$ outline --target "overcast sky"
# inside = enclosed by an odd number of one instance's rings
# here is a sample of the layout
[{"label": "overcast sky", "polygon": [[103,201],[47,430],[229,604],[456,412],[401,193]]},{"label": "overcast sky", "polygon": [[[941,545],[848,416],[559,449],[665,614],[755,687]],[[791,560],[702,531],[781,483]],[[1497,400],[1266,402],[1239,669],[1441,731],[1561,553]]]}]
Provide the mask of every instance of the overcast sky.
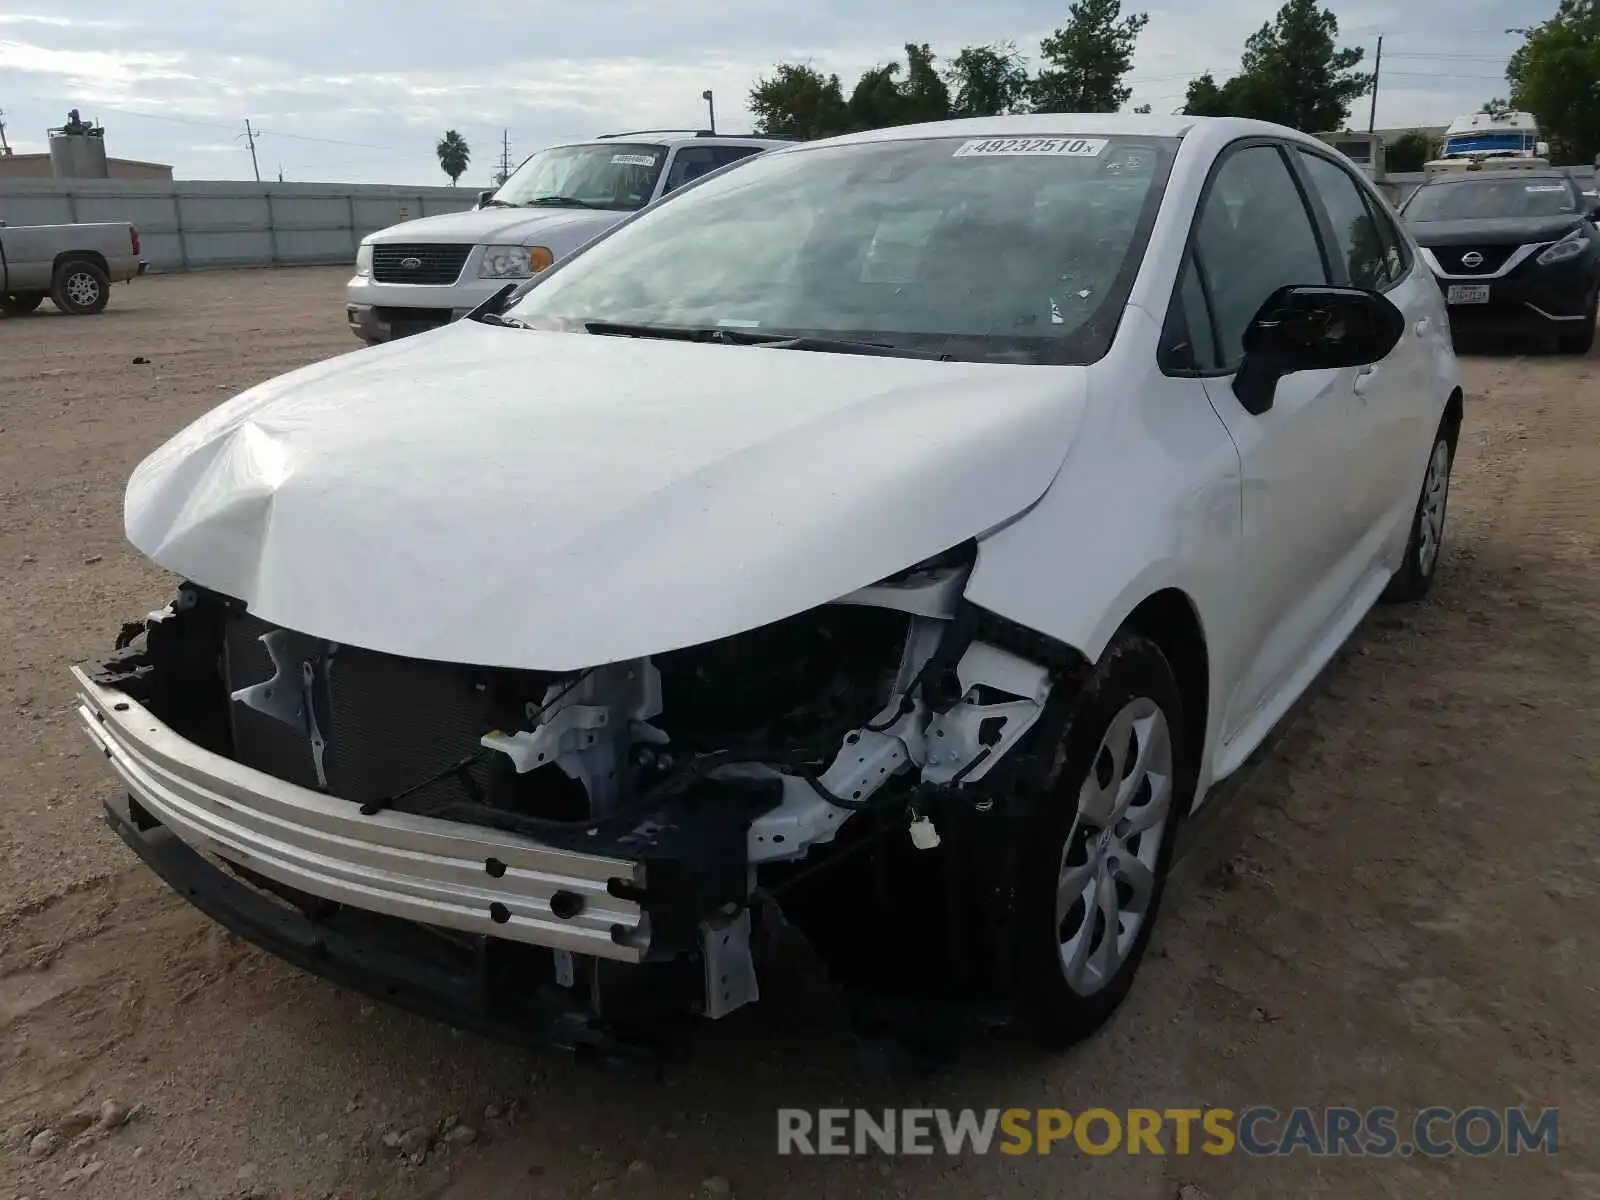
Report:
[{"label": "overcast sky", "polygon": [[[714,89],[719,130],[749,129],[744,104],[753,81],[779,61],[807,61],[851,84],[862,69],[897,56],[905,40],[930,41],[936,53],[955,54],[963,45],[1012,40],[1029,56],[1066,14],[1066,0],[992,0],[982,5],[948,0],[587,0],[275,0],[267,5],[224,0],[4,0],[0,5],[0,104],[8,138],[16,152],[45,150],[45,133],[75,107],[105,125],[112,156],[172,163],[179,178],[251,178],[251,162],[242,137],[246,117],[261,131],[257,145],[262,178],[374,182],[443,183],[432,146],[447,126],[462,131],[474,156],[464,184],[485,185],[499,157],[502,129],[508,129],[513,163],[542,146],[614,130],[704,123],[703,89]],[[1378,125],[1442,124],[1504,91],[1503,62],[1518,41],[1503,31],[1547,17],[1556,0],[1414,0],[1380,3],[1335,4],[1345,42],[1370,48],[1385,33],[1384,79],[1377,112]],[[1124,5],[1150,14],[1131,76],[1135,99],[1167,112],[1180,106],[1188,79],[1208,69],[1221,77],[1234,70],[1244,38],[1272,14],[1280,0],[1192,0],[1187,4]],[[1351,123],[1365,126],[1367,101],[1361,100]]]}]

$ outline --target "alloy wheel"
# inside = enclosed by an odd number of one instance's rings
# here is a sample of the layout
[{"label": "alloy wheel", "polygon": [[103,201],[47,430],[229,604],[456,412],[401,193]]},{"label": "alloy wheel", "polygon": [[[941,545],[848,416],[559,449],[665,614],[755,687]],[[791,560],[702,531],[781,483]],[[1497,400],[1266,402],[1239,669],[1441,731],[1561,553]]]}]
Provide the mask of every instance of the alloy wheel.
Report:
[{"label": "alloy wheel", "polygon": [[1156,892],[1156,872],[1173,795],[1173,738],[1164,711],[1150,698],[1134,698],[1119,711],[1108,726],[1079,794],[1077,813],[1063,849],[1057,887],[1056,920],[1061,968],[1068,987],[1081,996],[1092,995],[1112,981],[1132,950]]}]

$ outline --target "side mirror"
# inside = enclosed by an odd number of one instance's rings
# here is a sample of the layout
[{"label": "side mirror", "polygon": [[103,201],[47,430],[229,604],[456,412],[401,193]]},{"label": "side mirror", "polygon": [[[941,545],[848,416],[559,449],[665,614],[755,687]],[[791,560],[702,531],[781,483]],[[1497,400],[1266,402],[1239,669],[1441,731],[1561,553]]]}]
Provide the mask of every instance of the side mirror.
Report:
[{"label": "side mirror", "polygon": [[495,193],[495,189],[487,189],[479,192],[477,198],[476,208],[482,209],[493,197]]},{"label": "side mirror", "polygon": [[1286,375],[1306,370],[1337,369],[1373,364],[1390,354],[1404,334],[1405,318],[1396,306],[1380,294],[1360,288],[1325,285],[1283,287],[1269,297],[1246,328],[1243,339],[1244,355],[1232,387],[1243,408],[1257,416],[1271,408],[1278,381]]},{"label": "side mirror", "polygon": [[1538,158],[1548,158],[1550,153],[1550,147],[1548,142],[1542,141],[1537,141],[1535,148],[1535,153]]}]

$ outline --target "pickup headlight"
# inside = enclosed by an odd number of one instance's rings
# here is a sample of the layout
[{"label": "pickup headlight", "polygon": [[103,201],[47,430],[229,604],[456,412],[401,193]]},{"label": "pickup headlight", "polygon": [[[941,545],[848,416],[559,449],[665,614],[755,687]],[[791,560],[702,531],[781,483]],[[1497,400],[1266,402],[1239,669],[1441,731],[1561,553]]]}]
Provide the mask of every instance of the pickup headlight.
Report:
[{"label": "pickup headlight", "polygon": [[355,272],[358,277],[367,277],[371,275],[373,258],[373,245],[369,243],[362,243],[358,249],[355,265]]},{"label": "pickup headlight", "polygon": [[553,254],[549,249],[541,246],[508,246],[493,245],[486,247],[479,273],[479,278],[509,279],[522,279],[529,278],[547,269],[553,261]]},{"label": "pickup headlight", "polygon": [[1587,230],[1580,227],[1550,246],[1537,256],[1537,265],[1546,266],[1555,265],[1579,256],[1588,248],[1589,242]]}]

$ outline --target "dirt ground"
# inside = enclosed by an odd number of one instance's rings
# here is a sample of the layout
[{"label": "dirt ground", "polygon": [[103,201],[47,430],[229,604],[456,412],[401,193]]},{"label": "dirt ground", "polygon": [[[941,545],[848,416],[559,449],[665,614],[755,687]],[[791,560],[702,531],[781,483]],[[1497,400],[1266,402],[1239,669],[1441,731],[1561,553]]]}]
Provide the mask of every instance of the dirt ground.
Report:
[{"label": "dirt ground", "polygon": [[[751,1012],[703,1035],[695,1059],[658,1081],[628,1081],[548,1055],[519,1054],[382,1008],[303,975],[227,935],[160,885],[99,821],[111,777],[75,728],[67,664],[105,651],[120,622],[165,602],[170,582],[123,543],[121,489],[135,462],[173,431],[234,391],[294,366],[354,348],[339,309],[343,271],[284,270],[151,278],[118,289],[104,317],[0,320],[0,978],[0,1197],[497,1199],[596,1196],[693,1197],[720,1175],[741,1200],[826,1197],[967,1198],[1093,1195],[1114,1198],[1600,1196],[1600,869],[1600,666],[1600,385],[1596,359],[1481,357],[1466,361],[1469,400],[1441,582],[1425,605],[1374,613],[1251,777],[1195,826],[1140,982],[1103,1034],[1061,1059],[1035,1059],[1011,1047],[980,1053],[936,1081],[899,1086],[862,1075],[835,1018],[821,1007],[803,1027]],[[869,1161],[777,1158],[774,1149],[777,1106],[889,1105],[1090,1107],[1560,1105],[1558,1156],[1374,1160],[1126,1155]],[[383,1133],[461,1121],[479,1133],[472,1145],[434,1150],[419,1166],[386,1151]],[[107,1100],[137,1110],[113,1133],[90,1130],[46,1158],[25,1153],[25,1135],[48,1126],[70,1136]]]}]

